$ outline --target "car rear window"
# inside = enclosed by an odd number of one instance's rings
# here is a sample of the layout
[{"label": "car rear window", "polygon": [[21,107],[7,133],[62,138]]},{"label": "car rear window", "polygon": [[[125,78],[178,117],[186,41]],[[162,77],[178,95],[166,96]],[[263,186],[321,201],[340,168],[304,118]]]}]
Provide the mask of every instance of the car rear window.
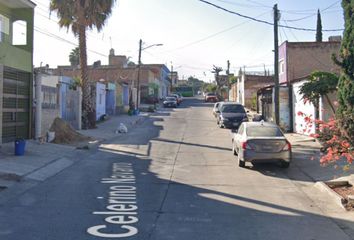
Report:
[{"label": "car rear window", "polygon": [[221,112],[230,113],[245,113],[245,110],[243,106],[242,105],[234,104],[236,105],[228,104],[227,105],[223,105],[221,108]]},{"label": "car rear window", "polygon": [[175,101],[175,98],[173,97],[167,97],[166,100],[169,101]]},{"label": "car rear window", "polygon": [[279,137],[283,136],[283,134],[279,128],[275,127],[257,126],[252,126],[254,127],[249,127],[246,129],[246,133],[248,136],[255,137]]},{"label": "car rear window", "polygon": [[207,96],[215,96],[215,94],[213,93],[208,93]]}]

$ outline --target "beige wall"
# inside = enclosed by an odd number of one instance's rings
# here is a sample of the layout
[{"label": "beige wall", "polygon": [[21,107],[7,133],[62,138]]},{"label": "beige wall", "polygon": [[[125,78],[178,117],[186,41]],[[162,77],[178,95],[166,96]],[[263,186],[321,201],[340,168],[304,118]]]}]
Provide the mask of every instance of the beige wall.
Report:
[{"label": "beige wall", "polygon": [[244,84],[244,104],[247,108],[251,109],[256,110],[256,106],[253,106],[253,100],[256,105],[256,103],[255,99],[257,95],[257,91],[262,88],[270,85],[274,83],[273,77],[269,76],[246,75],[245,81]]},{"label": "beige wall", "polygon": [[299,43],[289,44],[287,51],[287,62],[288,80],[298,79],[299,78],[304,77],[310,74],[314,71],[322,71],[335,72],[339,73],[339,67],[333,63],[331,58],[332,54],[339,54],[340,44],[339,42],[327,42],[319,43],[313,42],[315,43]]}]

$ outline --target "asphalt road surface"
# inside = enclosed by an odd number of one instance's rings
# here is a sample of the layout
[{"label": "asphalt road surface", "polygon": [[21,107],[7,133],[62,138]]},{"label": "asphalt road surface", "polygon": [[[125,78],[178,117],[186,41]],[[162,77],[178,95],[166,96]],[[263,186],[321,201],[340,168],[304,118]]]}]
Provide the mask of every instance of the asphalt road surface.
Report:
[{"label": "asphalt road surface", "polygon": [[340,227],[331,219],[324,216],[311,199],[302,191],[300,183],[289,178],[287,172],[293,168],[283,169],[276,165],[250,165],[246,168],[239,168],[231,151],[230,130],[219,129],[211,113],[212,105],[197,99],[187,99],[178,109],[163,109],[127,134],[101,145],[99,149],[84,151],[75,164],[17,197],[0,206],[0,240],[64,240],[119,239],[182,240],[266,239],[333,240],[350,239]]}]

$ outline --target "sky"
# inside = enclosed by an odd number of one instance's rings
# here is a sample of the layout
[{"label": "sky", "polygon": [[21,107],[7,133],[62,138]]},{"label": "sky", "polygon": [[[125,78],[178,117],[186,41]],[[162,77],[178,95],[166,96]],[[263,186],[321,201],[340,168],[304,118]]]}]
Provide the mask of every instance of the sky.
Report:
[{"label": "sky", "polygon": [[[186,79],[191,76],[210,83],[214,78],[212,71],[214,65],[226,70],[228,59],[230,63],[230,73],[237,73],[241,67],[249,71],[261,71],[265,68],[273,72],[274,52],[274,43],[273,26],[236,15],[220,9],[198,0],[117,0],[113,10],[104,27],[100,32],[93,30],[88,30],[88,65],[100,59],[103,64],[107,64],[109,51],[112,47],[117,55],[126,55],[133,62],[138,62],[139,40],[143,40],[143,48],[150,47],[142,51],[142,63],[156,63],[165,64],[168,68],[178,72],[179,79]],[[329,0],[280,0],[276,1],[268,0],[206,0],[211,3],[233,12],[267,22],[273,23],[273,5],[277,4],[281,15],[279,25],[309,29],[316,29],[317,9],[321,11],[323,30],[335,29],[340,31],[323,31],[323,38],[324,42],[330,36],[343,34],[344,23],[341,1]],[[69,29],[59,29],[58,20],[55,12],[49,13],[49,0],[31,0],[37,5],[35,9],[34,60],[35,67],[47,64],[52,68],[62,65],[69,65],[69,55],[72,49],[78,45],[78,40]],[[279,44],[285,41],[314,41],[316,32],[310,31],[302,31],[279,27]],[[148,47],[155,44],[164,44],[161,46]]]}]

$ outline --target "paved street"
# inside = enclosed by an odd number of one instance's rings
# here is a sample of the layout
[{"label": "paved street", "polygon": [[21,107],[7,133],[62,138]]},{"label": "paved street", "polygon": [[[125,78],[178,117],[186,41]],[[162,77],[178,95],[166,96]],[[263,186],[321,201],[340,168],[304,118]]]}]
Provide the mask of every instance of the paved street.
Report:
[{"label": "paved street", "polygon": [[231,151],[230,130],[219,129],[211,113],[211,105],[197,99],[189,99],[176,109],[162,109],[127,134],[105,142],[97,148],[82,152],[78,159],[67,159],[75,163],[58,174],[30,188],[24,193],[0,205],[0,240],[45,240],[96,239],[115,238],[163,240],[248,239],[287,239],[312,240],[353,239],[343,226],[354,223],[343,220],[327,217],[314,201],[311,191],[312,182],[305,176],[296,173],[296,163],[288,169],[282,169],[276,165],[258,165],[239,168]]}]

